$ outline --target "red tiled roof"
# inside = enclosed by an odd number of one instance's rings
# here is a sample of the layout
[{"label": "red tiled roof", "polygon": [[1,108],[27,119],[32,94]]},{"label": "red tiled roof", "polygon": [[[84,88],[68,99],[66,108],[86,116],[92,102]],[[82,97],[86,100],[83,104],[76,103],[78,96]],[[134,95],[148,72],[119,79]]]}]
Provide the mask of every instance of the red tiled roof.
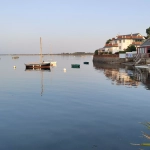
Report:
[{"label": "red tiled roof", "polygon": [[142,36],[117,36],[117,39],[144,39],[144,37]]}]

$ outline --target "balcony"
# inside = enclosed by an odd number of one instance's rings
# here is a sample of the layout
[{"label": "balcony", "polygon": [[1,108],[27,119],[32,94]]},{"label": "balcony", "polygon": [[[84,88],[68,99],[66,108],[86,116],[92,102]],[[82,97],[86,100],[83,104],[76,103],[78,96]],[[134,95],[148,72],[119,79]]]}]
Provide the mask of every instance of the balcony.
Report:
[{"label": "balcony", "polygon": [[105,47],[118,47],[118,44],[105,44]]},{"label": "balcony", "polygon": [[132,42],[133,45],[141,45],[143,43],[141,42]]}]

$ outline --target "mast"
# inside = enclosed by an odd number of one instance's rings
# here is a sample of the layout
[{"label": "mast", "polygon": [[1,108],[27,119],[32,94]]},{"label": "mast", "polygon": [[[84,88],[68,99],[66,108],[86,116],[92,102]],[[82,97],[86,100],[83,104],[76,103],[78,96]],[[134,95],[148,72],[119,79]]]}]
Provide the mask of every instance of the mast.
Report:
[{"label": "mast", "polygon": [[43,94],[44,89],[43,86],[43,71],[41,71],[41,97]]},{"label": "mast", "polygon": [[40,36],[40,61],[42,64],[42,38]]}]

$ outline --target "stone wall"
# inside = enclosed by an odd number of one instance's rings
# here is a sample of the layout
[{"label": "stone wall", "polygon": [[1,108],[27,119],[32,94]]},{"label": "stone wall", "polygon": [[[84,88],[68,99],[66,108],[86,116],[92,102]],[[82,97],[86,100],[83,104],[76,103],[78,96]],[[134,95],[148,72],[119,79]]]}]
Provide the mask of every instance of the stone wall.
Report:
[{"label": "stone wall", "polygon": [[126,62],[125,58],[119,58],[119,55],[114,55],[116,54],[112,55],[94,55],[93,58],[93,62],[107,63],[111,64],[116,63],[120,64],[121,63]]}]

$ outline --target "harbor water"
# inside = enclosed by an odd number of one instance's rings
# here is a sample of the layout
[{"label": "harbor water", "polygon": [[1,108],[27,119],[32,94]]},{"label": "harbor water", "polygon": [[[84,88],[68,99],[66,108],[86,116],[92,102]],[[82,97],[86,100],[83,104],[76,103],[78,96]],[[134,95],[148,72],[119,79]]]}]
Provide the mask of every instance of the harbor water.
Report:
[{"label": "harbor water", "polygon": [[[131,143],[150,143],[150,141],[142,136],[142,131],[148,134],[149,130],[142,124],[150,121],[149,113],[150,115],[150,71],[147,69],[140,69],[132,67],[120,65],[113,65],[93,63],[93,55],[81,56],[65,56],[61,55],[47,56],[42,57],[44,61],[57,61],[56,66],[51,66],[49,70],[26,70],[24,64],[41,60],[38,56],[20,56],[16,59],[12,59],[12,56],[6,56],[0,56],[0,112],[0,149],[3,150],[137,150],[140,148],[145,150],[150,148],[148,147],[133,146]],[[80,64],[80,68],[72,68],[70,64]],[[89,62],[89,64],[84,64],[84,62]]]}]

